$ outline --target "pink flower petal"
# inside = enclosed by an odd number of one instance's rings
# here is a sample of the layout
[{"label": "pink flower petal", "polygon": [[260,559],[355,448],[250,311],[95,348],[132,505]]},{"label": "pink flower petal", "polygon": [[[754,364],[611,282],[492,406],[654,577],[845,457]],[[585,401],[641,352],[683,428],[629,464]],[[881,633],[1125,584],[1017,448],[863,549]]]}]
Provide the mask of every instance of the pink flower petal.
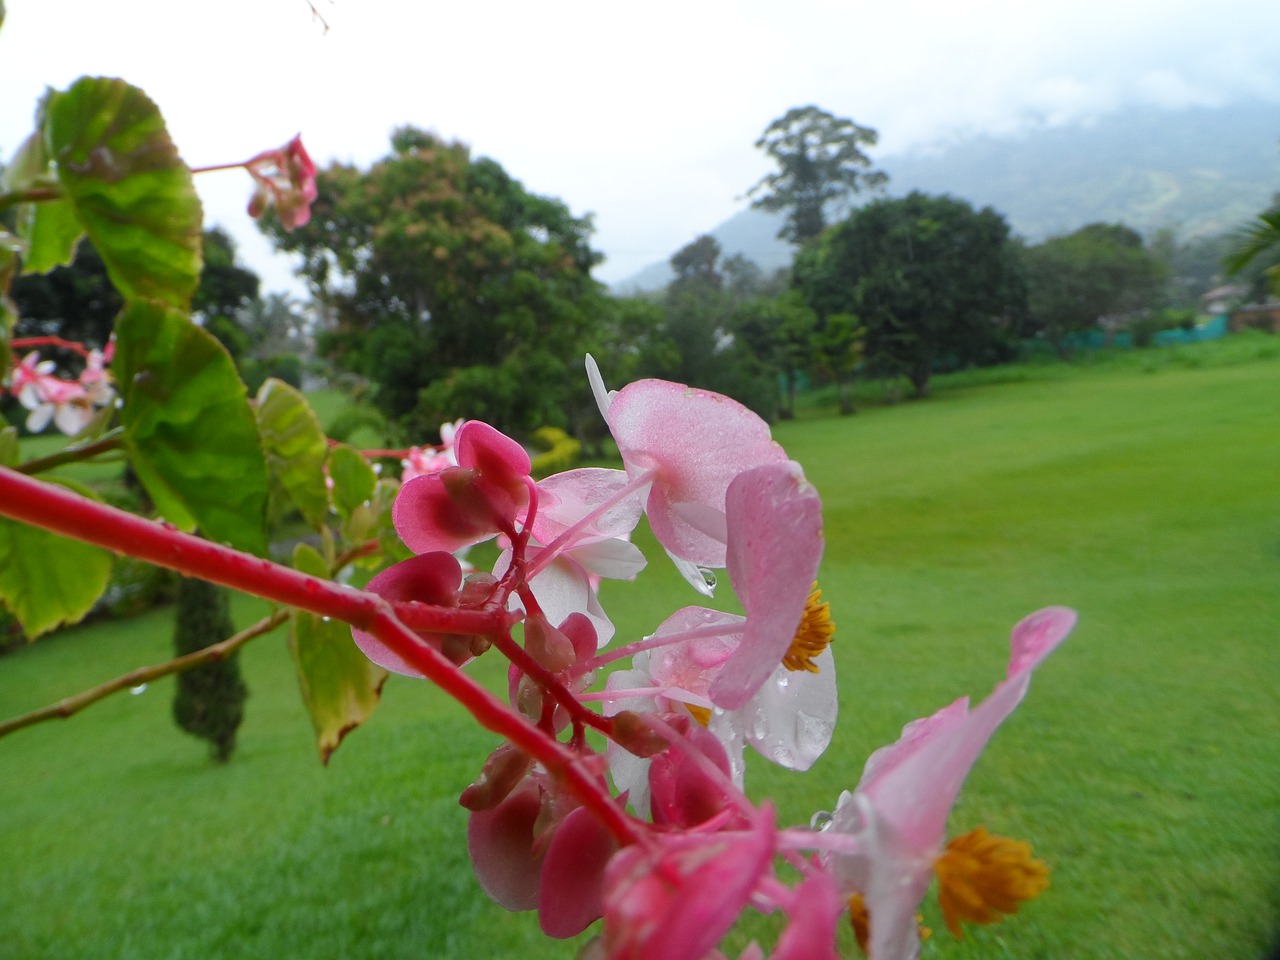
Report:
[{"label": "pink flower petal", "polygon": [[[387,568],[370,580],[367,589],[393,601],[414,601],[442,606],[456,606],[462,578],[460,563],[450,553],[432,552],[409,558]],[[422,677],[422,673],[407,663],[372,634],[352,627],[352,635],[358,647],[374,662],[390,671],[407,676]],[[423,638],[439,647],[439,638],[428,635]]]},{"label": "pink flower petal", "polygon": [[527,781],[494,808],[471,814],[468,825],[468,850],[476,876],[482,888],[494,901],[509,910],[516,911],[533,909],[538,905],[541,870],[547,850],[544,846],[535,853],[535,829],[541,806],[540,790],[533,781]]},{"label": "pink flower petal", "polygon": [[715,705],[731,710],[745,705],[781,662],[794,638],[816,577],[823,549],[821,503],[817,493],[795,463],[783,462],[746,470],[729,485],[727,501],[729,524],[728,575],[748,617],[742,642],[711,687],[710,696]]},{"label": "pink flower petal", "polygon": [[725,544],[704,533],[705,521],[694,526],[679,508],[699,508],[724,513],[726,489],[737,475],[755,466],[786,461],[785,451],[773,441],[767,424],[749,409],[722,395],[662,380],[640,380],[625,387],[610,398],[607,419],[630,476],[654,472],[647,510],[655,536],[670,553],[697,564],[714,567],[724,566]]},{"label": "pink flower petal", "polygon": [[540,926],[548,936],[561,939],[575,936],[604,914],[603,890],[606,866],[617,849],[616,840],[594,815],[581,806],[568,814],[557,828],[548,846],[541,874],[538,907]]}]

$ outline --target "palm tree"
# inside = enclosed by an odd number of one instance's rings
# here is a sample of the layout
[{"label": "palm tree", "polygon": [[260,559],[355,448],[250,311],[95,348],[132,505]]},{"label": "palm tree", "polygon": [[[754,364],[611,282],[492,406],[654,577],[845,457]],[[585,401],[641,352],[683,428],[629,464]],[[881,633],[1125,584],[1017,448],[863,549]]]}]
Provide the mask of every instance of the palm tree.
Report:
[{"label": "palm tree", "polygon": [[1252,262],[1263,256],[1276,261],[1264,270],[1271,292],[1280,297],[1280,205],[1260,215],[1240,230],[1234,246],[1224,259],[1223,264],[1228,273],[1232,275],[1240,273]]}]

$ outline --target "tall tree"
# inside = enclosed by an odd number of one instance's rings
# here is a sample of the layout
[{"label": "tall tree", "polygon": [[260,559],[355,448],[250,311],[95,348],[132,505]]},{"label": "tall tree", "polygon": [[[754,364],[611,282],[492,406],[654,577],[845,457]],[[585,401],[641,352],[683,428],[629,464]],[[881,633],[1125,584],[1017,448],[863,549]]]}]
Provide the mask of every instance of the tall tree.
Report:
[{"label": "tall tree", "polygon": [[279,248],[302,254],[302,273],[337,324],[324,343],[337,361],[374,382],[376,402],[416,436],[424,436],[441,422],[464,414],[487,418],[499,428],[521,432],[546,424],[564,426],[566,400],[576,384],[586,335],[602,306],[603,290],[589,275],[599,256],[589,247],[590,217],[574,217],[561,201],[530,193],[491,159],[472,159],[468,147],[407,126],[393,133],[391,153],[367,170],[336,164],[321,172],[310,223],[290,233],[268,220],[266,228]]},{"label": "tall tree", "polygon": [[105,346],[113,328],[114,320],[124,301],[109,279],[105,265],[93,244],[81,241],[77,246],[71,264],[59,266],[44,274],[24,274],[15,278],[8,293],[16,305],[19,317],[14,333],[18,337],[55,336],[101,348]]},{"label": "tall tree", "polygon": [[838,117],[813,105],[792,109],[769,125],[754,145],[765,152],[779,166],[748,191],[748,196],[755,196],[752,206],[774,212],[788,210],[786,221],[778,236],[802,245],[824,231],[828,211],[833,207],[848,203],[856,193],[881,187],[889,179],[884,172],[871,169],[872,163],[862,148],[876,145],[878,136],[875,130],[860,126],[850,119]]},{"label": "tall tree", "polygon": [[839,321],[851,350],[858,322],[865,326],[866,363],[881,374],[907,376],[919,397],[927,394],[930,378],[937,367],[971,365],[1003,359],[1016,317],[1025,304],[1025,295],[1009,239],[1009,224],[990,207],[977,212],[964,200],[915,192],[904,198],[879,200],[865,206],[798,254],[794,270],[794,282],[827,325],[835,315],[853,315],[857,320]]}]

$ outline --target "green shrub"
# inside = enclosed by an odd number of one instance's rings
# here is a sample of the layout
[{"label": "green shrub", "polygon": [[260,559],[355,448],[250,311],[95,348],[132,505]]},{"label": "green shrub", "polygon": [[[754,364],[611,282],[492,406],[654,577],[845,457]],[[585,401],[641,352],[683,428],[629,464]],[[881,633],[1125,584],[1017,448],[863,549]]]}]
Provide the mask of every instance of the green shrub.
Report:
[{"label": "green shrub", "polygon": [[[211,756],[219,762],[226,762],[235,750],[236,732],[242,720],[248,690],[241,675],[238,658],[234,654],[224,659],[211,661],[178,674],[173,709],[174,718],[179,727],[193,735],[209,741]],[[234,633],[227,594],[219,587],[198,579],[183,579],[179,584],[174,641],[176,654],[180,656],[200,650],[226,639]]]},{"label": "green shrub", "polygon": [[560,427],[541,427],[533,433],[534,439],[538,445],[547,449],[533,457],[531,473],[536,476],[543,477],[570,469],[577,463],[581,453],[581,442],[567,435]]}]

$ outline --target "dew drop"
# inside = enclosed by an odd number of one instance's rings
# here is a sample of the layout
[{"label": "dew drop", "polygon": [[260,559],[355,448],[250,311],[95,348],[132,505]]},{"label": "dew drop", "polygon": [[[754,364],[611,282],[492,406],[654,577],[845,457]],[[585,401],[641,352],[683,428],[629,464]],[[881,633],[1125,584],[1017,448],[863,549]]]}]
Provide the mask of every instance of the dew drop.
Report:
[{"label": "dew drop", "polygon": [[709,591],[714,591],[717,585],[717,578],[715,573],[711,568],[699,567],[698,571],[702,577],[705,584]]},{"label": "dew drop", "polygon": [[321,619],[322,622],[327,623],[331,622],[331,617],[327,616],[322,616]]},{"label": "dew drop", "polygon": [[139,695],[143,693],[147,690],[148,685],[146,682],[130,688],[131,695]]},{"label": "dew drop", "polygon": [[811,829],[817,831],[823,831],[829,828],[834,818],[832,813],[828,811],[817,811],[812,816],[809,823]]}]

